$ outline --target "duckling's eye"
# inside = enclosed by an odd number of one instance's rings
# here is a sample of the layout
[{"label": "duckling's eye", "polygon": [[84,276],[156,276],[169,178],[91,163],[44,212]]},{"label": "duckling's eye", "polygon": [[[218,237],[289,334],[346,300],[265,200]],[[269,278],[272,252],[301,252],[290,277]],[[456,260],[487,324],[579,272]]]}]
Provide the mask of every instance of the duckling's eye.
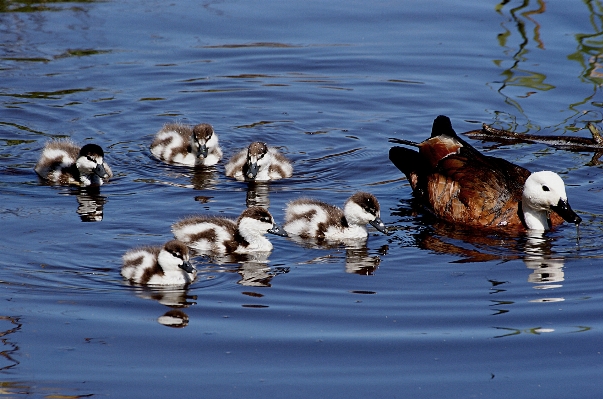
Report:
[{"label": "duckling's eye", "polygon": [[94,159],[90,156],[86,156],[87,159],[92,162],[96,163],[96,160]]},{"label": "duckling's eye", "polygon": [[271,222],[270,218],[266,217],[262,217],[259,219],[263,222],[267,223],[271,223]]},{"label": "duckling's eye", "polygon": [[551,190],[547,187],[549,186],[543,185],[542,188],[543,191],[549,191]]}]

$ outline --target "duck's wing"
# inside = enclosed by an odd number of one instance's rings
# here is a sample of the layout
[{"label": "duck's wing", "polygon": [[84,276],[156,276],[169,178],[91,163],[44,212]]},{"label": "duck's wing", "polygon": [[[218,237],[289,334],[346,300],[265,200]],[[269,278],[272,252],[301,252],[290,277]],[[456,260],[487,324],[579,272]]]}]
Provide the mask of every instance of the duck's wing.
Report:
[{"label": "duck's wing", "polygon": [[445,220],[469,225],[494,227],[513,226],[521,226],[522,222],[518,210],[518,204],[521,200],[524,182],[530,174],[529,171],[502,159],[466,151],[461,147],[458,154],[452,154],[440,160],[434,169],[426,176],[424,185],[425,197],[427,204],[437,216]]}]

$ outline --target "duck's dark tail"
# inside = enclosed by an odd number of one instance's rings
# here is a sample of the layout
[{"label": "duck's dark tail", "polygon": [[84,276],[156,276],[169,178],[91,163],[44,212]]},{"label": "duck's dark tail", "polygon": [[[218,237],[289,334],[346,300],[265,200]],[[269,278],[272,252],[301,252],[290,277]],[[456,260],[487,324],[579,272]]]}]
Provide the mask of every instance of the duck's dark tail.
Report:
[{"label": "duck's dark tail", "polygon": [[442,135],[446,135],[450,137],[458,137],[452,126],[451,121],[449,117],[443,115],[439,115],[434,121],[432,127],[431,138],[436,137]]},{"label": "duck's dark tail", "polygon": [[389,159],[407,178],[414,191],[420,177],[423,173],[425,166],[425,162],[421,155],[418,152],[411,149],[396,146],[391,148],[389,152]]}]

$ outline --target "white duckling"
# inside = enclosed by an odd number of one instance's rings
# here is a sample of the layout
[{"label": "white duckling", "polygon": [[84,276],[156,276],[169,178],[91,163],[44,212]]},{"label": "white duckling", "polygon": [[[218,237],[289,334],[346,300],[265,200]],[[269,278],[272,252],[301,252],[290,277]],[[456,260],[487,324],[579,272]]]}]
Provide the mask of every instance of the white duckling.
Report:
[{"label": "white duckling", "polygon": [[34,169],[37,174],[42,178],[52,183],[64,185],[95,186],[100,186],[105,181],[111,178],[113,174],[109,166],[104,160],[104,153],[101,147],[95,144],[86,144],[81,148],[68,139],[52,140],[46,143],[41,155]]},{"label": "white duckling", "polygon": [[275,223],[271,214],[264,208],[255,206],[245,209],[236,221],[228,218],[207,216],[203,215],[189,217],[179,221],[171,226],[175,237],[201,253],[215,253],[219,254],[234,253],[249,253],[259,251],[271,251],[273,247],[272,243],[265,237],[266,232],[284,237],[288,235]]},{"label": "white duckling", "polygon": [[314,238],[332,240],[338,240],[366,238],[368,234],[366,224],[370,224],[380,231],[387,234],[386,228],[380,217],[380,204],[374,195],[364,192],[357,192],[347,200],[343,210],[335,206],[317,200],[306,198],[297,199],[288,203],[286,208],[284,229],[287,233],[305,238]]},{"label": "white duckling", "polygon": [[194,279],[196,275],[196,271],[189,260],[189,248],[183,243],[173,239],[162,246],[150,246],[133,249],[128,251],[123,257],[123,265],[121,271],[122,276],[134,283],[145,285],[176,285],[180,286],[190,284]]},{"label": "white duckling", "polygon": [[231,158],[225,166],[226,176],[235,178],[240,181],[267,181],[291,177],[293,170],[291,162],[273,147],[268,147],[265,143],[259,142],[253,142],[246,148],[241,150]]},{"label": "white duckling", "polygon": [[180,164],[188,166],[211,166],[219,162],[222,157],[222,151],[218,142],[218,138],[211,125],[204,123],[196,125],[193,127],[178,123],[168,123],[156,135],[150,147],[151,153],[161,160],[169,163]]}]

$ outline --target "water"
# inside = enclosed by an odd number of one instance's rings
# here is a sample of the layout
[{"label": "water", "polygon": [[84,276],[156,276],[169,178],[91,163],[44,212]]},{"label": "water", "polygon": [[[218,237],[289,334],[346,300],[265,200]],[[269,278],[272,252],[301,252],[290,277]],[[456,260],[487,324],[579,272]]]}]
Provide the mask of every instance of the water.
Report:
[{"label": "water", "polygon": [[[552,397],[598,397],[601,391],[602,305],[600,166],[593,153],[561,151],[542,144],[502,144],[470,140],[478,149],[533,169],[551,169],[563,175],[571,204],[584,220],[579,232],[567,224],[538,240],[523,236],[486,235],[437,223],[416,210],[407,182],[387,158],[390,137],[424,140],[436,115],[449,114],[458,133],[480,128],[482,122],[524,133],[588,136],[586,122],[601,126],[601,3],[487,2],[275,2],[129,2],[0,2],[0,102],[0,226],[0,309],[2,394],[9,397],[165,396],[246,397]],[[285,202],[306,194],[340,205],[357,189],[373,192],[382,204],[382,218],[395,233],[387,237],[372,230],[365,248],[322,248],[272,236],[274,249],[266,261],[195,259],[200,277],[186,290],[130,287],[119,275],[120,256],[135,245],[163,243],[171,238],[170,224],[187,214],[208,213],[236,217],[248,203],[263,203],[282,223]],[[203,171],[160,164],[147,151],[152,136],[165,122],[212,123],[227,157],[252,140],[265,140],[294,161],[295,177],[267,185],[249,186],[224,177],[223,163]],[[32,169],[46,139],[69,136],[78,143],[97,142],[117,176],[98,193],[41,184]]]}]

